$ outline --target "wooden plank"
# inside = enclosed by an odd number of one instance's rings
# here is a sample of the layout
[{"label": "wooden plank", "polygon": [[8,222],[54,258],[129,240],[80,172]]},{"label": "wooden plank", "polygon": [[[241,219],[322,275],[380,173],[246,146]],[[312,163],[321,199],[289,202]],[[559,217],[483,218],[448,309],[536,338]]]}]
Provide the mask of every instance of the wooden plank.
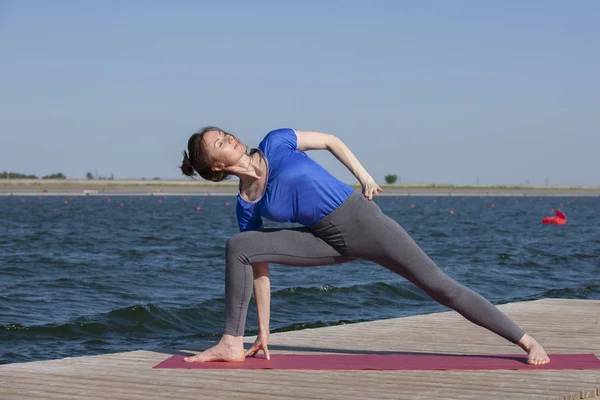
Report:
[{"label": "wooden plank", "polygon": [[[331,381],[338,384],[329,383],[328,389],[335,389],[341,384],[342,388],[351,383],[359,383],[363,386],[385,382],[388,379],[417,385],[422,381],[434,381],[445,386],[454,386],[457,381],[461,381],[464,375],[454,374],[434,374],[429,371],[425,373],[400,371],[389,374],[378,373],[370,382],[365,380],[368,376],[357,379],[356,374],[352,373],[345,376],[327,371],[319,373],[319,377],[326,376],[331,376]],[[528,393],[531,389],[531,377],[523,376],[523,374],[511,377],[505,376],[499,381],[498,374],[480,375],[465,386],[481,389],[496,387],[504,389],[510,388],[511,393]],[[151,379],[154,385],[163,385],[178,384],[176,375],[174,381],[171,372],[165,381],[150,373],[137,373],[132,377],[132,371],[124,371],[104,370],[95,368],[96,379],[103,380],[109,379],[113,381],[128,383],[143,383]],[[537,376],[536,381],[543,382],[544,390],[562,391],[566,390],[575,391],[582,384],[590,385],[598,381],[595,377],[590,382],[581,382],[574,384],[572,378],[559,380],[550,376],[543,377]],[[296,372],[291,371],[287,376],[281,373],[277,374],[276,378],[279,386],[296,385],[301,379]],[[87,371],[74,371],[67,374],[60,375],[61,371],[55,371],[46,373],[56,380],[66,377],[71,377],[80,380],[86,378]],[[271,374],[261,374],[255,370],[253,381],[267,383],[274,378]],[[236,378],[241,380],[246,378],[240,374],[233,376],[220,374],[225,380]],[[214,381],[219,380],[217,374],[209,374],[210,379]],[[14,371],[13,377],[17,378],[23,375]],[[41,374],[40,379],[45,376]],[[201,373],[196,371],[196,375]]]},{"label": "wooden plank", "polygon": [[[456,382],[456,380],[454,379],[450,379],[449,383],[453,386]],[[281,376],[280,376],[276,378],[278,383],[282,383]],[[74,375],[71,377],[79,379],[79,376],[75,375]],[[365,387],[364,386],[364,384],[367,382],[361,382],[361,386]],[[225,382],[230,378],[226,377]],[[405,379],[402,379],[403,382],[405,382]],[[407,374],[401,374],[403,376]],[[100,371],[94,371],[97,372],[102,372]],[[311,380],[314,381],[314,379]],[[347,382],[350,383],[352,382]],[[404,372],[403,370],[402,372]],[[381,375],[380,373],[379,375]],[[352,380],[354,380],[353,378]],[[381,381],[381,378],[380,379]]]}]

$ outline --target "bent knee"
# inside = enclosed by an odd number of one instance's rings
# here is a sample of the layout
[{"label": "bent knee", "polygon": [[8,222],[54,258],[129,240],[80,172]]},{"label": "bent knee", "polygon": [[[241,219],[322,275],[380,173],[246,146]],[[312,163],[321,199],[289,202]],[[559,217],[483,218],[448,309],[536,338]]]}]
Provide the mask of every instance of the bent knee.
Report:
[{"label": "bent knee", "polygon": [[228,253],[232,251],[236,251],[244,247],[245,237],[247,232],[241,232],[233,235],[227,239],[226,246],[226,250]]},{"label": "bent knee", "polygon": [[246,251],[251,248],[253,242],[256,235],[256,231],[246,231],[237,233],[228,238],[226,245],[226,253],[228,256],[235,255],[241,255]]}]

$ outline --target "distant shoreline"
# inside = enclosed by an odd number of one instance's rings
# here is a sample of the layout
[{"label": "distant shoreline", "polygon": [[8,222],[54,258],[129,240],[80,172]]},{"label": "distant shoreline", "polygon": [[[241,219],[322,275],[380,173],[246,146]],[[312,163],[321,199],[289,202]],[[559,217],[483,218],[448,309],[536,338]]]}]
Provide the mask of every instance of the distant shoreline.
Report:
[{"label": "distant shoreline", "polygon": [[[10,180],[0,180],[0,196],[70,196],[77,195],[98,196],[141,195],[158,196],[181,195],[192,196],[196,195],[233,196],[237,194],[237,180],[216,183],[198,180],[81,180],[61,179],[57,180],[27,179],[14,179]],[[384,191],[381,195],[404,196],[600,196],[600,187],[554,186],[490,186],[446,185],[410,185],[381,185]],[[352,186],[359,188],[357,184]]]}]

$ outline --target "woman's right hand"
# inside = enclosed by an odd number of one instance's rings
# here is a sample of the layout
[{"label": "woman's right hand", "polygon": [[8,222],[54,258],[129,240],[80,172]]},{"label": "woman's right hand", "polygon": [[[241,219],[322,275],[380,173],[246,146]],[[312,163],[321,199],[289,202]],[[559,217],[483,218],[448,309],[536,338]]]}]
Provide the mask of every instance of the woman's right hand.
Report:
[{"label": "woman's right hand", "polygon": [[263,350],[265,357],[268,361],[270,358],[270,354],[267,346],[269,338],[269,332],[264,332],[260,331],[253,345],[249,350],[245,352],[245,357],[252,356],[254,357],[261,349]]},{"label": "woman's right hand", "polygon": [[374,180],[372,177],[369,176],[361,182],[362,190],[363,195],[370,200],[372,200],[373,195],[378,195],[379,192],[384,192]]}]

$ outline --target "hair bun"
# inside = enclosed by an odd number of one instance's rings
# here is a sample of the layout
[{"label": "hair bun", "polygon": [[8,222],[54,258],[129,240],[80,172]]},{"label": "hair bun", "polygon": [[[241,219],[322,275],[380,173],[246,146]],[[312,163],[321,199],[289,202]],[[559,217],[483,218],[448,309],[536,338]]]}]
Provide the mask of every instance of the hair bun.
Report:
[{"label": "hair bun", "polygon": [[186,151],[184,151],[183,154],[184,157],[181,165],[180,168],[181,169],[183,174],[187,176],[193,176],[194,174],[194,168],[188,155]]}]

